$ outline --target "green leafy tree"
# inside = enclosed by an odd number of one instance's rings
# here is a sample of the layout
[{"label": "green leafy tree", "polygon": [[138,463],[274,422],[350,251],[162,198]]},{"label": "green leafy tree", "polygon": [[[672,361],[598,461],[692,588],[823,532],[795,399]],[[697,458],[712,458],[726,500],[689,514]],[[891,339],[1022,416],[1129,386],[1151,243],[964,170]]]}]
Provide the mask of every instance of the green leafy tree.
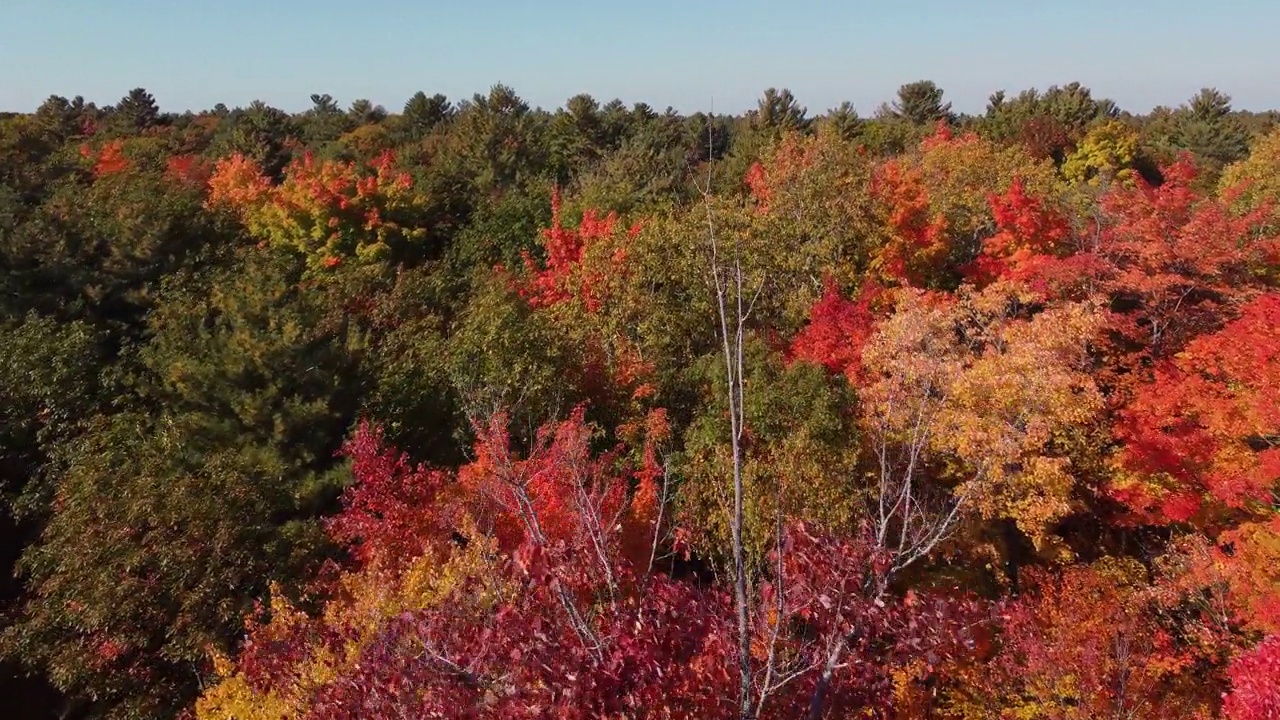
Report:
[{"label": "green leafy tree", "polygon": [[271,253],[254,252],[242,263],[206,274],[193,274],[168,284],[164,299],[149,321],[152,340],[138,351],[129,394],[116,400],[119,411],[89,419],[85,433],[58,451],[61,470],[47,525],[20,562],[29,590],[17,621],[4,635],[9,652],[46,672],[61,690],[92,701],[94,718],[173,718],[198,690],[210,649],[233,650],[245,615],[273,580],[295,583],[324,551],[320,530],[311,518],[337,495],[334,456],[354,413],[352,388],[356,354],[349,328],[324,323],[326,298],[298,287],[299,264]]},{"label": "green leafy tree", "polygon": [[17,503],[18,515],[30,515],[39,512],[48,495],[46,463],[52,449],[74,435],[76,425],[95,408],[105,364],[97,331],[84,322],[64,322],[30,313],[20,321],[0,326],[0,494]]},{"label": "green leafy tree", "polygon": [[979,133],[998,141],[1023,143],[1035,156],[1052,158],[1060,164],[1095,124],[1118,117],[1120,111],[1112,100],[1094,98],[1090,89],[1075,81],[1063,86],[1052,86],[1043,93],[1033,88],[1022,92],[1013,98],[1007,98],[1003,90],[991,95],[985,114],[978,123]]},{"label": "green leafy tree", "polygon": [[[746,492],[744,533],[751,558],[759,563],[772,543],[779,517],[785,522],[798,517],[830,531],[848,531],[863,502],[853,486],[860,434],[846,409],[852,401],[852,389],[841,379],[833,379],[819,366],[807,363],[790,364],[754,337],[747,344],[745,383],[753,388],[744,409],[751,440],[743,470]],[[723,359],[713,353],[699,359],[690,374],[698,380],[702,399],[685,433],[684,450],[674,467],[681,484],[679,495],[682,520],[696,535],[694,541],[698,549],[719,560],[729,546],[729,508],[732,491],[724,466],[729,461],[727,403],[721,388],[725,385]]]},{"label": "green leafy tree", "polygon": [[[0,227],[14,228],[33,212],[63,177],[75,174],[80,168],[76,158],[65,151],[57,126],[43,115],[23,116],[0,120],[0,193],[6,193],[10,198],[0,210]],[[0,235],[0,243],[9,240],[6,236]]]},{"label": "green leafy tree", "polygon": [[542,189],[525,192],[511,192],[494,198],[482,199],[471,213],[468,224],[457,233],[447,250],[448,271],[461,283],[468,284],[475,275],[487,275],[495,265],[513,268],[521,266],[524,253],[538,253],[537,237],[540,229],[548,226],[551,220],[549,193]]},{"label": "green leafy tree", "polygon": [[536,312],[500,277],[492,277],[476,287],[469,301],[458,317],[449,339],[447,364],[450,381],[457,393],[463,412],[469,417],[482,418],[497,408],[508,408],[517,430],[529,441],[541,418],[561,416],[578,399],[573,369],[576,365],[571,347],[544,317]]},{"label": "green leafy tree", "polygon": [[310,96],[313,106],[310,112],[317,114],[328,114],[341,112],[338,104],[330,94],[313,94]]},{"label": "green leafy tree", "polygon": [[[369,418],[378,421],[389,437],[412,451],[416,460],[447,464],[461,461],[460,452],[463,446],[456,431],[465,425],[458,399],[449,371],[449,344],[443,331],[444,323],[440,315],[430,312],[430,305],[414,307],[391,329],[382,336],[371,350],[369,362],[373,386],[364,407]],[[417,273],[406,273],[401,284],[421,282],[422,276]]]}]

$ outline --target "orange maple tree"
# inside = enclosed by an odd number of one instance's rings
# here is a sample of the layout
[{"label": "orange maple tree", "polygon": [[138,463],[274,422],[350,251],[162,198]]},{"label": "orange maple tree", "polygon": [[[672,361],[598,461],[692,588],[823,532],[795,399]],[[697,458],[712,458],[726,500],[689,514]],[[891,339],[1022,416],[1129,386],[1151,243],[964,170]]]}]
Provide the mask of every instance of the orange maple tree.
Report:
[{"label": "orange maple tree", "polygon": [[411,175],[396,168],[396,157],[387,151],[363,168],[354,163],[316,160],[309,152],[287,165],[282,183],[273,185],[256,163],[238,154],[219,160],[210,179],[209,205],[230,207],[239,214],[249,232],[266,245],[299,253],[306,258],[309,270],[317,274],[351,260],[363,263],[395,261],[407,255],[428,235],[422,224],[425,198],[415,190]]},{"label": "orange maple tree", "polygon": [[1265,294],[1244,307],[1239,317],[1218,332],[1199,337],[1156,373],[1152,381],[1140,388],[1133,402],[1122,412],[1119,434],[1125,442],[1127,467],[1137,472],[1139,480],[1115,488],[1116,494],[1129,505],[1159,519],[1180,523],[1207,513],[1211,516],[1268,513],[1280,478],[1280,396],[1274,388],[1280,387],[1280,293]]}]

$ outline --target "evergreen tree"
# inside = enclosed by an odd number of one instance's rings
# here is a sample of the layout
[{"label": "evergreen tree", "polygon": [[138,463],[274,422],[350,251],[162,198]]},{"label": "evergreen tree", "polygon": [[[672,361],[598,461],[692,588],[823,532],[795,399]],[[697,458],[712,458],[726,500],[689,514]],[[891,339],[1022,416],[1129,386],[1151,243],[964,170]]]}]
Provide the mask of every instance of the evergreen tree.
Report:
[{"label": "evergreen tree", "polygon": [[481,192],[499,194],[515,187],[524,180],[539,176],[545,169],[546,150],[544,146],[545,116],[535,115],[528,104],[509,86],[496,83],[487,94],[477,94],[460,109],[452,138],[458,145],[464,162]]},{"label": "evergreen tree", "polygon": [[766,131],[776,134],[787,131],[802,131],[808,129],[811,121],[807,117],[807,109],[800,105],[789,89],[779,89],[771,87],[767,89],[759,101],[756,110],[750,114],[750,121],[753,129]]},{"label": "evergreen tree", "polygon": [[588,94],[579,94],[569,99],[563,108],[556,112],[552,120],[548,139],[556,174],[561,183],[567,182],[573,175],[598,160],[605,149],[601,142],[603,134],[599,103]]},{"label": "evergreen tree", "polygon": [[323,115],[342,112],[337,103],[330,94],[312,94],[310,98],[313,104],[313,106],[310,112],[316,115]]},{"label": "evergreen tree", "polygon": [[944,91],[931,81],[923,80],[903,85],[899,88],[896,99],[888,109],[892,116],[918,126],[930,125],[939,121],[954,122],[955,117],[951,110],[951,103],[943,101]]},{"label": "evergreen tree", "polygon": [[684,124],[686,128],[687,144],[691,148],[694,161],[700,163],[723,158],[730,150],[733,140],[734,127],[731,119],[723,116],[714,116],[698,111],[685,119]]},{"label": "evergreen tree", "polygon": [[387,118],[387,112],[382,106],[373,104],[369,99],[357,99],[352,104],[347,113],[350,120],[358,126],[380,123]]},{"label": "evergreen tree", "polygon": [[1197,157],[1211,179],[1226,165],[1243,159],[1248,155],[1249,133],[1234,115],[1230,97],[1214,88],[1204,88],[1174,113],[1172,127],[1165,126],[1169,134],[1165,141],[1177,151],[1189,151]]},{"label": "evergreen tree", "polygon": [[839,106],[830,110],[823,120],[824,124],[839,137],[846,141],[851,141],[858,136],[862,128],[862,121],[852,103],[846,101]]},{"label": "evergreen tree", "polygon": [[336,140],[351,129],[353,125],[347,114],[342,111],[336,101],[329,94],[311,94],[312,108],[303,115],[303,136],[309,145],[318,146]]},{"label": "evergreen tree", "polygon": [[438,93],[429,97],[423,92],[419,91],[412,96],[406,103],[403,110],[403,119],[406,132],[412,140],[420,139],[453,116],[455,110],[446,96]]},{"label": "evergreen tree", "polygon": [[295,135],[294,123],[288,114],[261,101],[254,101],[249,108],[241,112],[234,121],[232,137],[232,149],[258,162],[272,179],[279,179],[291,156],[290,142]]},{"label": "evergreen tree", "polygon": [[56,95],[51,95],[36,110],[35,117],[39,123],[50,131],[60,140],[64,142],[83,133],[85,121],[90,115],[83,97],[78,96],[72,100]]},{"label": "evergreen tree", "polygon": [[158,123],[160,115],[158,106],[153,96],[143,88],[135,88],[115,106],[115,112],[118,118],[129,127],[138,130],[144,130]]},{"label": "evergreen tree", "polygon": [[116,399],[114,412],[87,419],[84,435],[59,448],[57,463],[63,470],[49,521],[20,564],[29,588],[19,620],[5,636],[25,662],[46,665],[61,690],[96,699],[98,716],[139,719],[176,716],[198,690],[209,650],[231,651],[243,631],[243,619],[273,581],[295,581],[323,555],[324,543],[314,518],[337,494],[334,455],[354,414],[355,363],[348,325],[324,323],[327,299],[321,292],[299,290],[299,262],[275,253],[248,252],[243,262],[166,283],[163,300],[149,320],[151,340],[129,359],[131,392]]}]

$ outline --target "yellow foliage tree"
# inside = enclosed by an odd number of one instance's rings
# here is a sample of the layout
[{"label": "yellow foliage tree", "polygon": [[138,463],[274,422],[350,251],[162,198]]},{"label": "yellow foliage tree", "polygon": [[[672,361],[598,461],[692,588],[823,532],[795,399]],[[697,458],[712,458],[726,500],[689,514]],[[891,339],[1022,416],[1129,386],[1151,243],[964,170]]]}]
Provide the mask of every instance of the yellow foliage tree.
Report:
[{"label": "yellow foliage tree", "polygon": [[1256,140],[1248,157],[1227,167],[1220,178],[1219,195],[1233,210],[1242,214],[1261,210],[1268,213],[1267,231],[1271,234],[1280,234],[1280,127],[1267,135]]},{"label": "yellow foliage tree", "polygon": [[426,201],[416,190],[409,175],[394,168],[394,158],[387,152],[365,169],[355,164],[316,160],[309,154],[287,166],[283,182],[274,186],[255,163],[237,154],[219,161],[210,180],[209,205],[232,208],[240,217],[249,233],[266,245],[297,252],[306,258],[308,271],[317,276],[349,260],[364,263],[396,261],[409,254],[428,234],[422,223]]},{"label": "yellow foliage tree", "polygon": [[1085,367],[1088,344],[1102,326],[1101,314],[1090,304],[1069,304],[1030,314],[1031,296],[1016,286],[1001,281],[979,292],[966,286],[955,296],[901,290],[896,311],[862,352],[868,383],[859,395],[872,476],[885,492],[910,496],[914,485],[921,492],[910,502],[921,503],[929,485],[946,485],[959,515],[979,520],[1010,518],[1035,546],[1047,551],[1054,524],[1072,511],[1073,459],[1063,448],[1062,439],[1078,428],[1096,423],[1104,404]]},{"label": "yellow foliage tree", "polygon": [[1139,137],[1137,132],[1119,120],[1109,120],[1094,127],[1083,139],[1072,154],[1067,157],[1062,167],[1062,176],[1075,183],[1097,186],[1113,182],[1128,184],[1134,179],[1134,164],[1138,153]]},{"label": "yellow foliage tree", "polygon": [[[477,533],[467,547],[442,560],[434,553],[427,553],[411,561],[402,573],[394,573],[382,565],[375,564],[358,573],[343,574],[339,588],[318,619],[319,625],[356,631],[336,653],[323,642],[307,643],[309,654],[287,670],[291,683],[276,683],[268,690],[262,690],[225,657],[214,657],[215,670],[222,679],[208,689],[195,704],[196,720],[275,720],[305,716],[313,691],[337,677],[357,660],[363,647],[386,621],[404,612],[436,606],[467,578],[485,578],[490,591],[470,597],[472,601],[482,606],[494,603],[509,591],[499,585],[488,567],[495,550],[494,542]],[[268,635],[286,638],[291,632],[306,631],[308,623],[316,622],[281,598],[273,587]]]}]

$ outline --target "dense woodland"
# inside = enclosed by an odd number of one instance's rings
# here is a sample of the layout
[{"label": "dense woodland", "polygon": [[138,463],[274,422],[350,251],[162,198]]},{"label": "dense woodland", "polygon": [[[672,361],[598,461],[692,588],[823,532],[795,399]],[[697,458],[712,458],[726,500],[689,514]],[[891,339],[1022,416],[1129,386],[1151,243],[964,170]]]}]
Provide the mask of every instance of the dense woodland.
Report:
[{"label": "dense woodland", "polygon": [[1181,106],[1135,116],[1077,84],[993,96],[982,116],[956,114],[933,83],[916,82],[864,117],[848,104],[814,116],[787,91],[770,89],[745,116],[683,115],[577,95],[554,112],[532,107],[504,85],[462,101],[418,93],[397,114],[360,99],[345,109],[327,94],[296,115],[265,105],[168,114],[141,88],[109,107],[53,96],[32,113],[0,118],[0,490],[3,494],[0,637],[6,717],[233,720],[446,718],[1095,720],[1105,718],[1280,719],[1280,114],[1233,111],[1227,95],[1206,89]]}]

